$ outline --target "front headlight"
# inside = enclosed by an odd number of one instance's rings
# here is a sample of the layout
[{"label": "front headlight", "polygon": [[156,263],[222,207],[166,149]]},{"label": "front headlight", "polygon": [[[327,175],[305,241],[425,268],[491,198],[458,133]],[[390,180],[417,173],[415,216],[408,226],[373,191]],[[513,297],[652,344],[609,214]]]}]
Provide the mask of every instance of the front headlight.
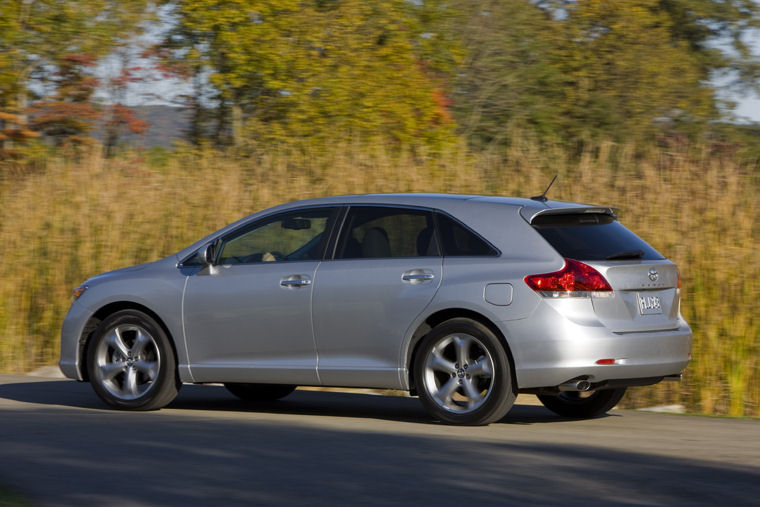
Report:
[{"label": "front headlight", "polygon": [[88,286],[84,284],[82,284],[74,289],[73,292],[72,302],[77,300],[88,288]]}]

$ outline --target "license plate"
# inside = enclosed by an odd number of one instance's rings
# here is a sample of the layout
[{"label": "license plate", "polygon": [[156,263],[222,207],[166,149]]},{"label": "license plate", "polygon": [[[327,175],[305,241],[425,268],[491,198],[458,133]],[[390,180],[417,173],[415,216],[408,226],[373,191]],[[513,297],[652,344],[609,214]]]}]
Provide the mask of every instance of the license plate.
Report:
[{"label": "license plate", "polygon": [[661,301],[659,296],[642,296],[641,294],[637,294],[637,297],[640,314],[643,315],[662,314],[662,310]]}]

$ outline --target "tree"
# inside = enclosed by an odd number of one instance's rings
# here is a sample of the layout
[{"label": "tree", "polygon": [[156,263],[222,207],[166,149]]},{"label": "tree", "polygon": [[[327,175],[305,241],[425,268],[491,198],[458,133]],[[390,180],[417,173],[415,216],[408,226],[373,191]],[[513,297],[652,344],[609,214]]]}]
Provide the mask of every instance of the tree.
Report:
[{"label": "tree", "polygon": [[89,73],[95,62],[93,55],[67,55],[62,57],[57,69],[47,77],[54,87],[53,95],[35,103],[27,109],[30,117],[29,122],[31,129],[52,140],[58,147],[68,139],[80,144],[85,141],[84,137],[91,129],[99,114],[91,99],[99,81]]},{"label": "tree", "polygon": [[141,21],[147,14],[147,0],[71,0],[64,2],[53,0],[0,0],[0,106],[0,111],[15,115],[20,126],[25,129],[27,124],[27,109],[35,95],[34,90],[47,90],[51,88],[54,95],[59,94],[55,89],[56,83],[63,75],[73,70],[71,58],[81,55],[96,58],[108,53],[115,45],[125,42],[128,36],[139,31]]},{"label": "tree", "polygon": [[561,136],[561,129],[557,112],[565,97],[567,81],[556,64],[561,43],[557,36],[563,25],[551,16],[551,12],[527,0],[463,0],[457,4],[462,18],[458,28],[466,54],[452,87],[453,109],[461,131],[478,147],[505,142],[511,127],[532,131],[549,138]]},{"label": "tree", "polygon": [[441,111],[440,86],[432,69],[439,63],[429,57],[432,45],[426,44],[414,3],[385,0],[370,2],[355,0],[234,0],[187,0],[176,2],[173,14],[177,21],[176,30],[167,38],[166,46],[185,44],[175,50],[187,56],[195,66],[195,75],[208,74],[208,82],[217,93],[215,99],[217,141],[240,144],[243,139],[270,140],[303,137],[333,136],[337,133],[350,133],[363,137],[379,136],[405,143],[421,139],[430,143],[451,133],[451,123]]},{"label": "tree", "polygon": [[[633,140],[663,132],[693,134],[710,128],[710,122],[721,117],[718,99],[709,81],[716,72],[732,70],[739,83],[752,83],[757,70],[757,59],[751,55],[741,36],[745,30],[758,22],[758,4],[750,0],[633,0],[624,2],[609,0],[507,0],[463,0],[458,4],[467,14],[460,31],[468,56],[460,70],[454,89],[455,117],[475,145],[504,142],[510,126],[531,130],[544,138],[571,141],[599,138],[628,139]],[[731,40],[735,51],[729,53],[716,49],[716,40]]]},{"label": "tree", "polygon": [[146,70],[142,67],[130,65],[132,58],[131,51],[127,48],[120,48],[108,57],[119,71],[105,79],[101,86],[101,90],[106,96],[99,118],[99,123],[103,133],[103,143],[104,155],[107,159],[113,156],[120,138],[127,132],[135,134],[143,134],[150,125],[136,116],[131,108],[126,105],[129,84],[143,81]]},{"label": "tree", "polygon": [[567,97],[561,109],[564,130],[570,138],[610,137],[636,139],[658,130],[701,130],[709,120],[719,117],[714,91],[708,82],[710,65],[705,65],[707,49],[682,38],[683,29],[659,0],[636,0],[625,2],[602,0],[586,0],[575,5],[568,12],[568,18],[563,21],[562,48],[557,53],[560,58],[557,64],[566,78]]}]

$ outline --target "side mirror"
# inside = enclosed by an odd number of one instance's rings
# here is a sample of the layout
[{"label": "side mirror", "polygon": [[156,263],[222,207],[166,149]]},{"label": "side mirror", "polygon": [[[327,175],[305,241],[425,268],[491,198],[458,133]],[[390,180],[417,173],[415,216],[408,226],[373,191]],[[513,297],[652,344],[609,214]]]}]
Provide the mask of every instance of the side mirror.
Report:
[{"label": "side mirror", "polygon": [[205,245],[198,253],[198,256],[201,263],[205,266],[211,266],[214,264],[216,256],[216,242]]}]

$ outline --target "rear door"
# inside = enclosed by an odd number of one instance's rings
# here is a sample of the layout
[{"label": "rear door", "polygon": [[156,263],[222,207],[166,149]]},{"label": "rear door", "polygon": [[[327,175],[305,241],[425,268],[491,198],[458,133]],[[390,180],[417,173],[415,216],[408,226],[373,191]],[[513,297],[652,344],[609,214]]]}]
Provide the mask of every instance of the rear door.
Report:
[{"label": "rear door", "polygon": [[532,225],[563,257],[581,261],[593,267],[605,277],[613,289],[612,297],[603,293],[592,296],[594,311],[601,322],[612,331],[621,333],[676,329],[678,325],[680,299],[679,276],[676,265],[665,258],[644,241],[607,213],[564,213],[539,215],[533,219]]},{"label": "rear door", "polygon": [[335,258],[320,265],[315,276],[313,300],[313,318],[320,380],[322,384],[376,387],[402,387],[399,366],[401,345],[410,325],[431,301],[441,283],[442,261],[431,213],[425,210],[376,206],[352,206],[348,211],[335,251]]}]

